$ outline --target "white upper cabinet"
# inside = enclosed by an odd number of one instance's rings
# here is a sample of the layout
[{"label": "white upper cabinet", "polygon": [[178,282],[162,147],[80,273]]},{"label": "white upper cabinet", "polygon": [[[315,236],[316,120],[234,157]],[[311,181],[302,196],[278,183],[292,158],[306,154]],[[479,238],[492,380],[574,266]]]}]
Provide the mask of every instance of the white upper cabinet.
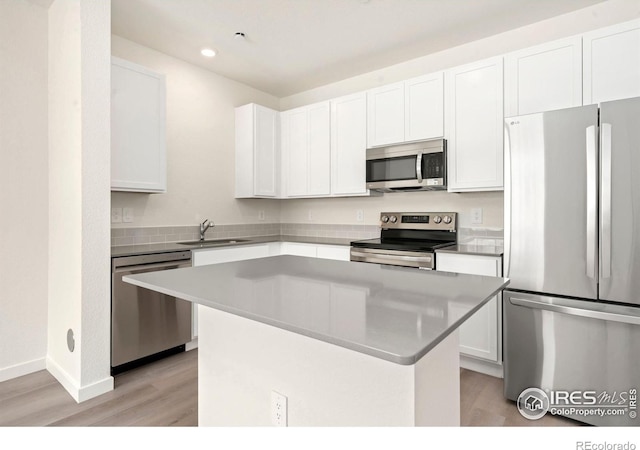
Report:
[{"label": "white upper cabinet", "polygon": [[152,193],[166,192],[167,185],[166,168],[166,93],[165,76],[133,63],[113,57],[111,67],[111,191],[147,192]]},{"label": "white upper cabinet", "polygon": [[447,141],[448,163],[448,188],[449,192],[503,190],[503,67],[502,56],[450,69],[446,74],[445,87],[445,137]]},{"label": "white upper cabinet", "polygon": [[414,141],[442,137],[444,133],[444,72],[439,72],[407,80],[404,84],[405,96],[405,132],[404,141]]},{"label": "white upper cabinet", "polygon": [[235,112],[236,151],[236,185],[235,198],[263,197],[274,198],[279,195],[279,164],[280,160],[279,133],[279,112],[256,104],[248,104],[237,108]]},{"label": "white upper cabinet", "polygon": [[568,39],[557,41],[511,53],[506,55],[504,60],[505,92],[505,113],[506,117],[572,107],[582,105],[582,42],[580,36]]},{"label": "white upper cabinet", "polygon": [[397,84],[388,85],[373,89],[367,92],[367,147],[381,146],[404,141],[404,117],[405,113],[404,104],[404,83],[395,83]]},{"label": "white upper cabinet", "polygon": [[640,19],[591,32],[583,35],[583,81],[584,105],[626,98],[640,96]]},{"label": "white upper cabinet", "polygon": [[281,113],[281,132],[283,172],[283,197],[320,196],[328,196],[330,192],[330,106],[328,101],[295,109]]},{"label": "white upper cabinet", "polygon": [[402,82],[375,88],[367,92],[367,147],[373,147],[439,137],[443,137],[443,72],[422,76]]},{"label": "white upper cabinet", "polygon": [[360,93],[331,100],[331,195],[367,195],[366,182],[367,110],[365,93]]}]

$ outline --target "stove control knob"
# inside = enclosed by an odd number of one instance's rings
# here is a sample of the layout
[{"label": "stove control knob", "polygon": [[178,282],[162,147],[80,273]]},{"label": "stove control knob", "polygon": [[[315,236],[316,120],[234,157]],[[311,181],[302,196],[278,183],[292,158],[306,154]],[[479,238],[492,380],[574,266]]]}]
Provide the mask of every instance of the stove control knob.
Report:
[{"label": "stove control knob", "polygon": [[443,219],[444,223],[446,224],[450,224],[452,222],[452,218],[449,216],[445,215]]},{"label": "stove control knob", "polygon": [[434,223],[439,224],[442,220],[443,219],[439,216],[435,216],[433,219]]},{"label": "stove control knob", "polygon": [[387,223],[389,221],[389,217],[385,215],[383,215],[382,217],[381,215],[381,220],[383,223]]},{"label": "stove control knob", "polygon": [[390,218],[390,222],[392,223],[396,223],[397,221],[397,217],[395,216],[391,216]]}]

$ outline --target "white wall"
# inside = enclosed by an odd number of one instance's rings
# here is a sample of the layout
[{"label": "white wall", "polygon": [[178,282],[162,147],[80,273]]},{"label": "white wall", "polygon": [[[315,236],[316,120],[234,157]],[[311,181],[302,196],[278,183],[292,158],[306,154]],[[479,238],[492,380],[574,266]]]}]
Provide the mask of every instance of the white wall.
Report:
[{"label": "white wall", "polygon": [[47,190],[48,176],[47,132],[47,10],[24,0],[0,1],[0,212],[0,301],[0,381],[45,368],[47,328],[48,200]]},{"label": "white wall", "polygon": [[[113,389],[113,380],[110,374],[110,231],[109,223],[110,183],[109,169],[110,155],[110,3],[99,0],[56,0],[49,9],[49,217],[48,345],[46,367],[78,402]],[[67,330],[74,330],[76,347],[71,351],[67,344]]]},{"label": "white wall", "polygon": [[[361,75],[280,99],[280,109],[284,110],[368,89],[425,74],[438,71],[501,54],[622,22],[640,17],[640,2],[636,0],[611,0],[599,4],[524,27]],[[452,194],[427,192],[385,194],[382,198],[368,199],[295,200],[283,202],[281,208],[281,222],[308,222],[308,209],[313,210],[314,222],[356,224],[355,208],[363,209],[365,214],[365,224],[377,224],[380,211],[396,210],[401,211],[432,211],[444,209],[458,211],[461,226],[470,228],[470,207],[483,207],[484,219],[482,225],[472,225],[482,227],[503,227],[503,196],[501,192]]]},{"label": "white wall", "polygon": [[166,74],[167,96],[167,162],[168,186],[166,194],[111,193],[112,207],[134,207],[135,223],[112,224],[113,227],[147,226],[195,225],[207,218],[218,224],[258,223],[258,208],[265,210],[265,222],[279,222],[279,202],[269,200],[235,200],[234,195],[235,178],[234,129],[234,108],[252,102],[278,109],[280,99],[193,65],[114,35],[112,39],[112,55],[140,64],[152,70]]}]

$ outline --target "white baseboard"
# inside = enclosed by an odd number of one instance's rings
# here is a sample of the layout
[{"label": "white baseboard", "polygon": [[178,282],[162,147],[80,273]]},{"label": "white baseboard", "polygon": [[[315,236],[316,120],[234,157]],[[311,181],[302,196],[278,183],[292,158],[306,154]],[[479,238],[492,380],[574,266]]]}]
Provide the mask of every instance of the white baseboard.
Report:
[{"label": "white baseboard", "polygon": [[109,376],[97,382],[84,386],[78,386],[77,382],[53,360],[47,357],[46,362],[46,368],[57,380],[74,399],[78,403],[88,400],[113,390],[114,386],[114,381],[113,377]]},{"label": "white baseboard", "polygon": [[474,358],[460,355],[460,367],[470,370],[499,378],[504,378],[503,365],[499,363],[495,363],[481,360]]},{"label": "white baseboard", "polygon": [[185,346],[185,351],[189,351],[198,348],[198,338],[196,337],[191,341],[186,343]]},{"label": "white baseboard", "polygon": [[26,375],[46,369],[46,365],[45,358],[37,359],[0,369],[0,382],[6,381],[15,378]]}]

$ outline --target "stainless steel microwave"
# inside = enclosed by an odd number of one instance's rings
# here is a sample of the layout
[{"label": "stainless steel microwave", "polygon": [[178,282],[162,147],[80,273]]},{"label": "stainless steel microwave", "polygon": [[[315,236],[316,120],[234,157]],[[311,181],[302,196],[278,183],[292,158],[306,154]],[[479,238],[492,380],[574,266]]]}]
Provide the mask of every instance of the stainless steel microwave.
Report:
[{"label": "stainless steel microwave", "polygon": [[366,181],[367,189],[385,192],[392,192],[418,190],[442,190],[446,189],[447,172],[446,167],[446,139],[441,139],[430,140],[377,148],[366,149]]}]

